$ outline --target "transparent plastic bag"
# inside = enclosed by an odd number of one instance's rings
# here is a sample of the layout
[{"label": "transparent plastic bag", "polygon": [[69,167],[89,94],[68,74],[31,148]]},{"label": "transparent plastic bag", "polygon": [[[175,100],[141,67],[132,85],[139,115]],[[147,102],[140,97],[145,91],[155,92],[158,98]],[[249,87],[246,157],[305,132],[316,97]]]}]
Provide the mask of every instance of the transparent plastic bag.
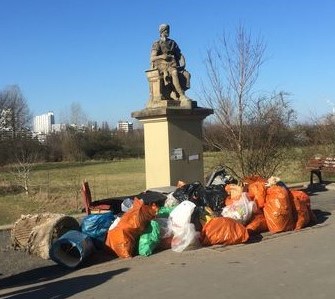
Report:
[{"label": "transparent plastic bag", "polygon": [[168,218],[156,218],[155,221],[159,224],[160,228],[160,241],[158,245],[158,249],[163,250],[167,249],[171,249],[171,244],[173,237],[173,233],[171,227],[171,220]]},{"label": "transparent plastic bag", "polygon": [[254,212],[256,211],[257,207],[254,201],[250,201],[247,195],[247,193],[243,192],[239,200],[235,201],[230,205],[224,207],[221,214],[224,217],[232,218],[242,224],[247,224],[250,220]]},{"label": "transparent plastic bag", "polygon": [[173,236],[173,232],[171,228],[171,223],[170,219],[166,218],[156,218],[155,221],[159,224],[160,228],[160,235],[162,239],[165,238],[167,238]]},{"label": "transparent plastic bag", "polygon": [[193,202],[186,200],[185,200],[172,210],[169,217],[171,221],[172,229],[174,232],[174,229],[178,229],[184,226],[185,224],[190,223],[191,217],[192,214],[196,206]]},{"label": "transparent plastic bag", "polygon": [[195,227],[193,223],[188,223],[186,224],[180,228],[175,230],[174,233],[171,244],[171,250],[177,252],[181,252],[185,250],[188,250],[198,248],[200,245],[199,237],[200,239],[200,233],[195,230]]},{"label": "transparent plastic bag", "polygon": [[176,206],[181,202],[173,196],[173,192],[167,195],[167,199],[165,201],[164,206],[167,207],[174,207]]},{"label": "transparent plastic bag", "polygon": [[121,211],[124,212],[125,212],[132,208],[134,200],[133,200],[130,198],[126,198],[121,204]]},{"label": "transparent plastic bag", "polygon": [[187,249],[192,249],[190,248],[198,247],[200,243],[199,238],[200,234],[196,231],[193,223],[190,223],[192,214],[196,206],[193,202],[186,200],[178,205],[170,214],[169,218],[171,227],[171,231],[173,232],[173,236],[171,244],[171,249],[176,252],[181,252]]}]

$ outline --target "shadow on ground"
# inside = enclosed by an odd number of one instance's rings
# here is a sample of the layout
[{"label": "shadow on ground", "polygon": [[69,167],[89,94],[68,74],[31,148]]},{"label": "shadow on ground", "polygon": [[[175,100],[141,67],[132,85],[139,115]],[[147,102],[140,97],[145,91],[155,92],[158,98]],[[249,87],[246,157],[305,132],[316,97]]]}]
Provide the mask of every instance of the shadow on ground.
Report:
[{"label": "shadow on ground", "polygon": [[33,283],[43,282],[55,279],[63,276],[74,271],[72,270],[63,268],[58,265],[49,266],[41,267],[33,269],[1,279],[0,282],[0,288],[7,288],[17,286],[21,286]]},{"label": "shadow on ground", "polygon": [[[129,268],[122,268],[117,270],[100,273],[92,275],[86,275],[78,277],[69,278],[57,281],[53,281],[48,283],[30,286],[26,288],[15,291],[10,291],[1,295],[7,298],[56,298],[60,299],[63,298],[67,298],[80,293],[84,291],[95,287],[104,283],[112,278],[113,276],[118,275],[129,270]],[[115,290],[111,290],[112,293]]]},{"label": "shadow on ground", "polygon": [[52,280],[61,277],[77,270],[81,268],[85,268],[102,263],[109,261],[116,258],[115,256],[103,250],[99,250],[94,253],[90,258],[83,263],[83,265],[75,269],[68,268],[64,266],[58,264],[40,267],[22,272],[18,274],[8,276],[2,279],[1,278],[1,272],[0,275],[0,288],[6,288],[20,286]]},{"label": "shadow on ground", "polygon": [[310,183],[305,189],[302,190],[304,191],[310,196],[312,196],[316,194],[316,193],[328,191],[327,186],[328,185],[332,183],[332,182],[325,181],[321,184],[322,183],[315,183],[311,185]]},{"label": "shadow on ground", "polygon": [[250,235],[248,241],[245,243],[248,244],[257,243],[261,241],[262,241],[263,237],[261,234],[252,234],[254,235]]},{"label": "shadow on ground", "polygon": [[323,211],[318,209],[313,209],[313,212],[316,217],[316,223],[311,225],[312,226],[323,223],[327,220],[332,213],[327,211]]}]

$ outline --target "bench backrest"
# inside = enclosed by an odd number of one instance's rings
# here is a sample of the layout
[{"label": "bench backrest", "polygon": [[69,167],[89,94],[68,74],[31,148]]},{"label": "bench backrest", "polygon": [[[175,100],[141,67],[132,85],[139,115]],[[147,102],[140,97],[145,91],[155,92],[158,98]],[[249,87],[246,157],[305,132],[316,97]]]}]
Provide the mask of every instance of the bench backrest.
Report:
[{"label": "bench backrest", "polygon": [[331,157],[329,156],[327,157],[313,158],[308,161],[306,165],[306,168],[309,169],[318,169],[326,171],[335,171],[335,157]]},{"label": "bench backrest", "polygon": [[323,164],[322,169],[324,170],[331,171],[335,171],[335,157],[326,157],[323,162]]}]

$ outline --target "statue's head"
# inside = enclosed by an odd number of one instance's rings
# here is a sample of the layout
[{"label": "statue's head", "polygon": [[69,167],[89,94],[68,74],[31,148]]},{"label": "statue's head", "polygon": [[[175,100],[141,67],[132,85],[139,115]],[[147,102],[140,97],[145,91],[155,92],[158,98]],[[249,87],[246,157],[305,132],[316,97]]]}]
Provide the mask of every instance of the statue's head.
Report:
[{"label": "statue's head", "polygon": [[167,33],[167,37],[169,34],[170,30],[170,26],[167,24],[162,24],[159,26],[159,30],[160,34]]}]

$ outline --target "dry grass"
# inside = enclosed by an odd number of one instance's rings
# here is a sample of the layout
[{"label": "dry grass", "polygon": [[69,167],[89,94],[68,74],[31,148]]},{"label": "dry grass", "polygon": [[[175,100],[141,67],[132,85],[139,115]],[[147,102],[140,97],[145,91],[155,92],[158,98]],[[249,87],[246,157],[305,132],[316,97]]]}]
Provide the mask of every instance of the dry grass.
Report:
[{"label": "dry grass", "polygon": [[[68,214],[81,212],[82,208],[82,201],[80,191],[82,181],[85,179],[89,182],[93,199],[98,199],[128,195],[137,194],[145,190],[145,164],[144,159],[131,159],[122,161],[104,162],[68,163],[48,163],[36,165],[32,171],[31,180],[31,191],[28,196],[19,188],[13,184],[13,180],[8,172],[3,170],[0,174],[0,225],[3,224],[13,223],[22,214],[49,212],[67,213]],[[304,171],[301,162],[293,156],[282,168],[276,175],[280,177],[285,183],[294,183],[308,180],[309,176],[308,172]],[[204,172],[206,178],[219,163],[222,158],[222,154],[218,153],[204,153]]]},{"label": "dry grass", "polygon": [[[309,179],[308,174],[304,168],[304,163],[305,159],[302,157],[301,153],[297,152],[299,150],[292,149],[288,154],[287,160],[283,164],[274,175],[279,177],[283,182],[288,183],[295,183],[307,181]],[[225,153],[210,152],[204,154],[205,175],[209,175],[216,165],[220,165],[220,162],[225,160]]]},{"label": "dry grass", "polygon": [[13,184],[13,180],[7,172],[1,172],[0,197],[0,225],[14,222],[22,214],[29,214],[47,212],[67,213],[68,214],[81,212],[82,208],[82,202],[80,190],[82,181],[85,179],[89,182],[93,198],[98,199],[117,196],[136,194],[145,190],[145,180],[144,159],[131,159],[111,162],[64,163],[51,163],[36,165],[32,172],[30,186],[30,192],[28,196]]}]

